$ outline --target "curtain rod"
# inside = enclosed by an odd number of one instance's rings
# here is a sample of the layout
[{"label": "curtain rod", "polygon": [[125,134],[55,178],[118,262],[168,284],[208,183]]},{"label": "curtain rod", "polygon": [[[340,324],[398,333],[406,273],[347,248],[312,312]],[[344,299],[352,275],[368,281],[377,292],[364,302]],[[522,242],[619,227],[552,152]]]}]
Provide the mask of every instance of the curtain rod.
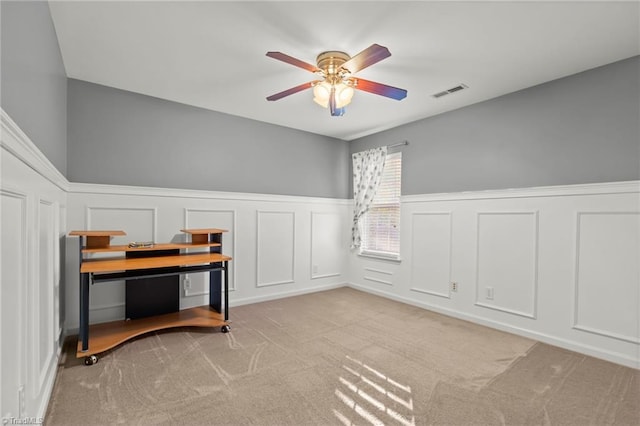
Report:
[{"label": "curtain rod", "polygon": [[387,148],[392,148],[400,146],[408,145],[410,143],[406,140],[404,141],[390,145],[387,146]]}]

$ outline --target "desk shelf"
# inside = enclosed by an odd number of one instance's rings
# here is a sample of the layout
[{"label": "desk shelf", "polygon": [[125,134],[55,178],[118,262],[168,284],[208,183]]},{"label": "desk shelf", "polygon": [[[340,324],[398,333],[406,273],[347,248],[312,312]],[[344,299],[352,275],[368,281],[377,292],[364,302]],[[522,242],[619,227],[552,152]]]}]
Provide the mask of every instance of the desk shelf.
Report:
[{"label": "desk shelf", "polygon": [[[79,250],[80,297],[80,327],[76,357],[85,357],[85,364],[90,365],[97,362],[97,354],[113,348],[132,338],[151,332],[169,328],[192,326],[201,327],[220,327],[222,332],[230,331],[228,323],[228,263],[232,258],[222,254],[222,233],[227,231],[216,228],[180,230],[190,236],[190,242],[180,243],[155,243],[149,247],[130,247],[126,245],[110,245],[111,237],[127,235],[122,231],[73,231],[68,235],[80,237]],[[95,283],[126,280],[125,310],[127,319],[89,326],[89,289]],[[180,289],[178,276],[182,274],[209,272],[209,305],[183,310],[179,310],[179,295]],[[86,258],[93,253],[119,253],[125,254],[117,257]],[[183,252],[191,249],[200,249],[193,252]]]},{"label": "desk shelf", "polygon": [[82,351],[82,341],[78,341],[77,351],[78,357],[88,357],[104,352],[138,336],[151,332],[165,329],[191,326],[192,327],[215,328],[227,325],[222,315],[209,306],[201,306],[172,313],[134,320],[121,320],[91,325],[89,329],[91,337],[87,351]]}]

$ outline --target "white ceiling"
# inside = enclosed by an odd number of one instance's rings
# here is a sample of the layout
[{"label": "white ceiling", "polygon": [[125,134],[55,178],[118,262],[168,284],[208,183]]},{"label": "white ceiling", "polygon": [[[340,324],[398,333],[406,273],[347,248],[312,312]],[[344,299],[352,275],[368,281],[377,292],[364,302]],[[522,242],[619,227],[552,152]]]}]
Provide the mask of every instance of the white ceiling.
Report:
[{"label": "white ceiling", "polygon": [[[396,1],[352,2],[269,1],[50,1],[50,7],[68,77],[346,140],[353,139],[639,54],[639,5],[638,1],[570,2]],[[315,65],[315,55],[326,50],[342,50],[353,56],[375,42],[387,47],[393,55],[355,75],[408,90],[408,97],[400,102],[358,90],[344,117],[331,117],[328,111],[313,103],[310,89],[271,103],[265,100],[267,96],[316,78],[309,72],[265,56],[266,51],[279,51]],[[469,89],[437,99],[431,95],[464,82]]]}]

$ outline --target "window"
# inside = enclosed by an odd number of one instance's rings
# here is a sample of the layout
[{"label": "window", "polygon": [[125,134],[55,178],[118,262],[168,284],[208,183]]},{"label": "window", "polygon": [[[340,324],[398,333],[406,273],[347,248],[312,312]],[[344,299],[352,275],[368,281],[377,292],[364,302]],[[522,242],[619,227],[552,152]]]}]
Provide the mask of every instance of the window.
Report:
[{"label": "window", "polygon": [[400,152],[387,155],[380,185],[369,210],[363,217],[363,231],[361,249],[361,254],[369,254],[393,258],[398,258],[400,251],[399,226],[400,218],[401,174],[402,157]]}]

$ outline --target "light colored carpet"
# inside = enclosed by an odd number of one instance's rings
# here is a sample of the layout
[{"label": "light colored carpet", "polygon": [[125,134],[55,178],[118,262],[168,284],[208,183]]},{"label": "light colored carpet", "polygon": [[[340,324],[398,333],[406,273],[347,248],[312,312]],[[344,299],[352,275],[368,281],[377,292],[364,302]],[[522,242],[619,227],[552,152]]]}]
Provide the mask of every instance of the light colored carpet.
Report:
[{"label": "light colored carpet", "polygon": [[75,357],[75,339],[65,348],[45,421],[46,425],[153,425],[157,424],[230,425],[552,425],[637,425],[640,420],[640,371],[631,369],[347,288],[231,308],[232,331],[225,335],[216,330],[187,328],[150,334],[122,345],[102,355],[98,364],[88,367]]}]

